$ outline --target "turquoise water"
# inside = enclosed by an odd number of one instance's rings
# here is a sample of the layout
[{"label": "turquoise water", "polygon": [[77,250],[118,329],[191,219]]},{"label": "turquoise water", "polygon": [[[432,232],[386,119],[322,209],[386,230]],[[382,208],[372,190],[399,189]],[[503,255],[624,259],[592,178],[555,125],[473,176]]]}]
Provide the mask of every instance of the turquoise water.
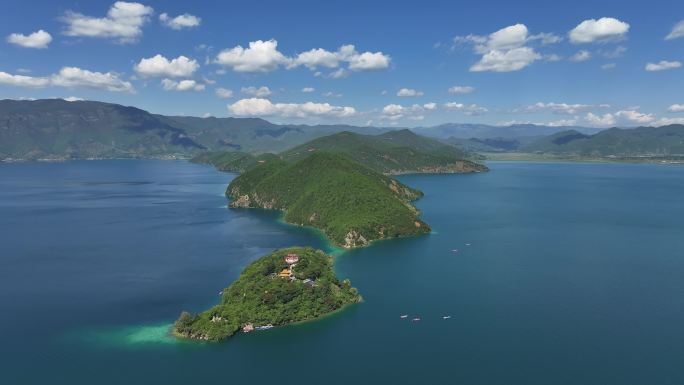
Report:
[{"label": "turquoise water", "polygon": [[[417,204],[435,232],[429,236],[377,243],[373,247],[339,254],[335,265],[339,276],[350,277],[366,301],[318,321],[239,336],[221,344],[179,342],[165,333],[180,310],[200,311],[218,300],[218,293],[247,263],[275,248],[296,245],[328,246],[317,232],[279,223],[277,215],[262,211],[228,210],[222,192],[233,175],[183,162],[153,161],[102,161],[53,164],[0,164],[0,328],[3,332],[0,353],[0,384],[35,384],[342,383],[567,384],[683,384],[684,347],[684,236],[684,168],[657,165],[492,163],[490,174],[402,176],[401,180],[427,193]],[[398,318],[403,314],[423,319],[415,324]]]}]

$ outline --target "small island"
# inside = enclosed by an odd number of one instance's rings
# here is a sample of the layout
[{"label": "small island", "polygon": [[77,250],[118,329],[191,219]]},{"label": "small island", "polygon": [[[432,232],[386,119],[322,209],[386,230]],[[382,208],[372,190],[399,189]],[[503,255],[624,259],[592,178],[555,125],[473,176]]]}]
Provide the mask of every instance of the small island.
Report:
[{"label": "small island", "polygon": [[318,318],[347,306],[362,301],[358,292],[347,279],[340,281],[335,275],[332,269],[332,257],[319,250],[308,247],[304,248],[297,247],[278,250],[258,259],[246,267],[237,280],[222,292],[222,302],[207,311],[194,315],[184,311],[173,326],[173,334],[178,337],[206,341],[215,341],[227,339],[239,331],[246,333]]}]

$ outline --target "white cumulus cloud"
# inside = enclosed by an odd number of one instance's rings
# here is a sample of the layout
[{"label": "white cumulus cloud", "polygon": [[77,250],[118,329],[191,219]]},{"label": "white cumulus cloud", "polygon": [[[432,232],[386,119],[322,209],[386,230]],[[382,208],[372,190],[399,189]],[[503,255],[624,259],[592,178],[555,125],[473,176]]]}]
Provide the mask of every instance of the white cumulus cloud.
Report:
[{"label": "white cumulus cloud", "polygon": [[603,104],[594,105],[592,104],[566,103],[560,103],[550,102],[546,103],[542,102],[538,102],[515,110],[512,112],[534,113],[544,111],[550,111],[557,114],[568,114],[573,115],[584,111],[602,108],[609,108],[611,105]]},{"label": "white cumulus cloud", "polygon": [[21,75],[15,75],[4,72],[0,72],[0,84],[13,86],[33,88],[39,88],[48,86],[50,82],[49,78],[41,77],[36,77]]},{"label": "white cumulus cloud", "polygon": [[396,95],[400,97],[418,97],[423,96],[423,92],[422,91],[418,91],[414,89],[404,88],[403,88],[398,91]]},{"label": "white cumulus cloud", "polygon": [[630,29],[630,25],[627,23],[614,18],[607,17],[603,17],[597,20],[595,19],[589,19],[583,21],[569,32],[570,41],[574,44],[580,44],[598,42],[614,41],[624,38]]},{"label": "white cumulus cloud", "polygon": [[310,93],[315,92],[315,88],[311,87],[305,87],[300,90],[304,93]]},{"label": "white cumulus cloud", "polygon": [[342,118],[356,115],[356,110],[352,107],[330,105],[329,103],[317,103],[313,102],[297,103],[274,103],[267,99],[259,98],[251,98],[240,100],[227,106],[230,113],[236,116],[271,116],[291,118]]},{"label": "white cumulus cloud", "polygon": [[675,69],[679,68],[683,65],[678,61],[669,61],[663,60],[657,63],[647,63],[644,70],[651,72],[661,71]]},{"label": "white cumulus cloud", "polygon": [[679,38],[684,37],[684,20],[683,20],[674,25],[674,26],[671,32],[666,36],[665,40],[671,40]]},{"label": "white cumulus cloud", "polygon": [[292,67],[302,65],[310,69],[314,70],[319,67],[336,68],[339,66],[339,62],[343,59],[344,55],[341,48],[336,52],[331,52],[321,48],[317,48],[298,54],[294,59],[291,65]]},{"label": "white cumulus cloud", "polygon": [[242,93],[245,94],[259,98],[270,96],[272,92],[268,87],[264,86],[258,88],[253,86],[248,86],[250,87],[242,87],[241,90]]},{"label": "white cumulus cloud", "polygon": [[364,53],[352,55],[349,59],[349,69],[353,71],[360,71],[377,70],[384,69],[388,68],[391,60],[389,56],[381,52],[364,52]]},{"label": "white cumulus cloud", "polygon": [[84,88],[97,89],[118,92],[134,92],[134,88],[130,82],[121,80],[117,74],[112,72],[103,73],[86,70],[76,67],[63,67],[59,72],[51,77],[51,85],[76,88]]},{"label": "white cumulus cloud", "polygon": [[[545,57],[527,45],[536,42],[551,44],[556,43],[563,39],[551,34],[530,35],[526,25],[518,23],[501,29],[486,36],[472,35],[454,37],[454,44],[472,44],[475,53],[482,55],[479,61],[470,67],[470,72],[482,72],[486,71],[497,72],[508,72],[520,70]],[[555,55],[547,55],[546,58],[555,58]]]},{"label": "white cumulus cloud", "polygon": [[670,106],[669,105],[668,111],[670,112],[677,113],[684,112],[684,104],[674,104]]},{"label": "white cumulus cloud", "polygon": [[4,72],[0,72],[0,84],[22,87],[37,88],[51,86],[55,86],[73,88],[85,88],[103,90],[117,92],[128,92],[133,93],[135,90],[132,84],[119,78],[118,74],[111,72],[103,73],[86,70],[76,67],[63,67],[59,72],[48,77],[36,77],[21,75],[15,75]]},{"label": "white cumulus cloud", "polygon": [[227,99],[233,97],[234,94],[232,90],[221,87],[220,87],[215,90],[215,92],[216,96],[222,99]]},{"label": "white cumulus cloud", "polygon": [[476,104],[467,104],[455,102],[448,102],[443,105],[443,107],[448,110],[462,112],[468,115],[479,115],[488,112],[487,108],[480,106]]},{"label": "white cumulus cloud", "polygon": [[177,81],[168,78],[166,79],[162,79],[161,83],[164,90],[169,91],[203,91],[206,85],[198,83],[194,80],[188,79]]},{"label": "white cumulus cloud", "polygon": [[7,38],[7,42],[24,47],[29,48],[43,49],[47,48],[49,44],[52,40],[52,36],[47,32],[41,29],[28,35],[24,35],[19,33],[14,33],[10,34]]},{"label": "white cumulus cloud", "polygon": [[64,34],[68,36],[76,36],[106,38],[115,38],[121,43],[128,43],[137,41],[142,34],[142,26],[146,23],[153,12],[153,8],[139,3],[131,2],[117,1],[110,8],[106,17],[100,18],[88,16],[83,14],[71,11],[67,11],[61,19],[66,24],[66,28]]},{"label": "white cumulus cloud", "polygon": [[201,23],[201,18],[187,13],[182,14],[175,17],[171,17],[166,13],[162,13],[159,17],[160,22],[164,25],[175,30],[180,30],[186,28],[191,28],[198,27]]},{"label": "white cumulus cloud", "polygon": [[425,118],[425,114],[437,110],[438,106],[435,102],[430,102],[422,105],[418,104],[409,105],[405,106],[397,104],[389,104],[384,106],[379,117],[382,120],[389,120],[394,124],[401,119],[407,119],[416,121],[420,121]]},{"label": "white cumulus cloud", "polygon": [[229,67],[238,72],[269,72],[276,69],[281,65],[285,65],[291,61],[277,49],[278,43],[275,39],[266,41],[258,40],[249,43],[249,48],[244,48],[239,45],[235,47],[221,51],[217,56],[215,62],[223,66]]},{"label": "white cumulus cloud", "polygon": [[652,122],[655,120],[655,116],[652,114],[648,114],[644,113],[634,110],[622,110],[615,113],[617,118],[625,120],[629,122],[641,124],[647,124]]},{"label": "white cumulus cloud", "polygon": [[[336,51],[331,51],[321,48],[312,49],[290,57],[277,50],[278,42],[273,39],[266,41],[259,40],[249,43],[248,49],[240,46],[224,50],[217,55],[215,63],[228,67],[238,72],[269,72],[277,69],[282,66],[290,69],[303,66],[315,72],[315,76],[334,78],[342,78],[348,76],[351,71],[368,71],[388,68],[391,60],[389,56],[381,52],[367,52],[359,53],[353,45],[343,45]],[[318,71],[319,68],[335,69],[327,75]],[[341,66],[346,63],[346,67]]]},{"label": "white cumulus cloud", "polygon": [[684,125],[684,118],[660,118],[655,123],[654,121],[653,126],[657,126],[656,127],[668,125],[677,124]]},{"label": "white cumulus cloud", "polygon": [[448,89],[449,94],[467,94],[475,92],[475,88],[470,86],[453,86]]},{"label": "white cumulus cloud", "polygon": [[170,60],[159,54],[150,58],[142,58],[139,63],[134,66],[135,71],[142,76],[152,77],[156,76],[173,77],[189,77],[200,67],[197,61],[184,56],[180,56],[174,59]]},{"label": "white cumulus cloud", "polygon": [[574,62],[583,62],[588,60],[592,58],[591,52],[590,52],[586,50],[580,50],[575,54],[568,59]]},{"label": "white cumulus cloud", "polygon": [[637,110],[621,110],[614,113],[608,113],[601,115],[596,115],[592,113],[587,113],[584,119],[587,123],[593,126],[604,127],[620,125],[629,125],[627,126],[652,124],[656,121],[656,117],[652,114],[643,113]]},{"label": "white cumulus cloud", "polygon": [[486,45],[489,50],[507,50],[517,48],[522,46],[527,42],[528,34],[528,28],[523,24],[515,24],[517,25],[508,26],[490,34]]},{"label": "white cumulus cloud", "polygon": [[615,125],[616,121],[615,117],[609,113],[602,115],[598,115],[590,112],[586,114],[585,119],[586,122],[593,126],[598,126],[602,127]]},{"label": "white cumulus cloud", "polygon": [[[368,52],[359,53],[354,45],[348,44],[340,47],[337,51],[333,52],[320,48],[313,49],[299,54],[293,58],[289,67],[292,68],[302,65],[314,71],[320,67],[332,69],[340,67],[341,63],[348,63],[347,70],[356,71],[365,71],[385,69],[389,67],[391,60],[390,56],[380,52]],[[343,77],[339,70],[330,75],[330,77],[336,78]]]},{"label": "white cumulus cloud", "polygon": [[521,47],[509,50],[492,50],[483,55],[479,62],[470,67],[470,71],[475,72],[491,71],[494,72],[508,72],[521,70],[536,61],[542,58],[542,56],[529,47]]}]

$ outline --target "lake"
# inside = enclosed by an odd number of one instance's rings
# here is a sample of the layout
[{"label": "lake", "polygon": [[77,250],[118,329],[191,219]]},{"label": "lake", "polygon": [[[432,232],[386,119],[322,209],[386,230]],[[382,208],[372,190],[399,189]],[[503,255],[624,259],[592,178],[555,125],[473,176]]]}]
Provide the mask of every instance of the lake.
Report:
[{"label": "lake", "polygon": [[[489,173],[468,175],[408,175],[399,179],[426,194],[417,204],[434,233],[424,237],[378,242],[371,247],[347,252],[332,250],[318,232],[283,224],[277,215],[268,211],[227,209],[223,191],[234,175],[181,161],[118,161],[0,164],[0,342],[0,382],[4,384],[172,384],[371,383],[416,384],[445,383],[501,385],[566,384],[684,384],[684,204],[684,167],[651,165],[493,162]],[[178,342],[166,333],[181,310],[200,311],[218,302],[218,292],[230,283],[249,262],[277,248],[297,245],[323,248],[336,254],[335,270],[341,278],[350,278],[366,301],[318,321],[237,336],[224,343]],[[399,318],[401,314],[422,318],[416,324]]]}]

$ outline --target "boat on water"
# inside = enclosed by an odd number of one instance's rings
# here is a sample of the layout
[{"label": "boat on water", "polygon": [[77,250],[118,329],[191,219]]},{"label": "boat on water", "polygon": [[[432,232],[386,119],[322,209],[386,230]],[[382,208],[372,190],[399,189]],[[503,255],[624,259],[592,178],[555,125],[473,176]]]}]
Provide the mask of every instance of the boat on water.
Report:
[{"label": "boat on water", "polygon": [[258,326],[254,327],[254,331],[255,330],[259,331],[272,329],[274,326],[271,324],[266,324],[268,325]]},{"label": "boat on water", "polygon": [[405,319],[409,316],[407,315],[401,315],[400,317],[401,319]]},{"label": "boat on water", "polygon": [[442,318],[445,320],[449,319],[452,317],[450,316],[443,316]]},{"label": "boat on water", "polygon": [[417,317],[415,318],[414,318],[410,321],[414,322],[418,322],[421,321],[421,318]]}]

